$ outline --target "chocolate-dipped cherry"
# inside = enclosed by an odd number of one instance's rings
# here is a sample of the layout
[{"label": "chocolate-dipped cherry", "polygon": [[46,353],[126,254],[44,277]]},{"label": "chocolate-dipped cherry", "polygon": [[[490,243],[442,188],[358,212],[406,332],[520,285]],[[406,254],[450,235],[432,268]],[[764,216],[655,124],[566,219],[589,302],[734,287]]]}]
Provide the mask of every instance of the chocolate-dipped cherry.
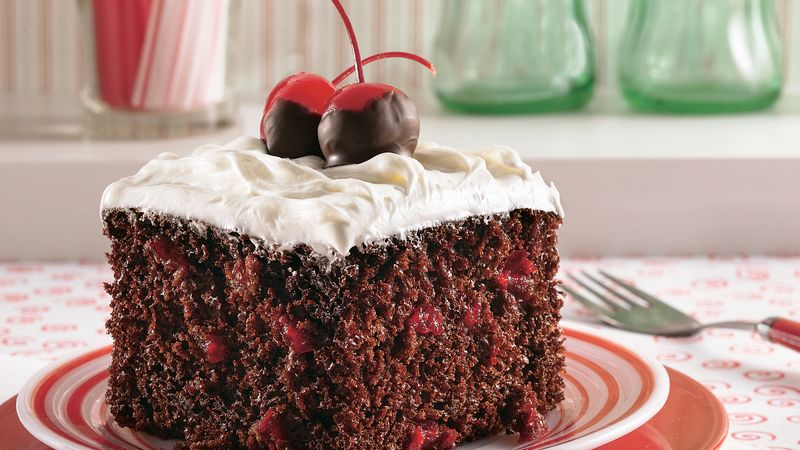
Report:
[{"label": "chocolate-dipped cherry", "polygon": [[364,82],[363,69],[364,63],[389,57],[405,57],[419,62],[427,67],[435,74],[433,67],[428,61],[415,55],[396,52],[375,55],[362,62],[353,26],[339,0],[332,0],[346,28],[352,46],[355,62],[354,66],[335,79],[335,86],[355,70],[359,82],[337,89],[330,98],[318,128],[318,139],[328,167],[363,162],[381,153],[390,152],[411,157],[416,147],[419,133],[419,121],[416,109],[408,97],[400,90],[384,84]]},{"label": "chocolate-dipped cherry", "polygon": [[420,126],[416,108],[406,94],[392,86],[376,83],[358,83],[343,87],[333,94],[319,124],[318,133],[319,142],[328,167],[363,162],[381,153],[391,152],[405,156],[411,156],[416,148]]},{"label": "chocolate-dipped cherry", "polygon": [[285,78],[276,85],[268,96],[261,122],[261,138],[265,142],[268,154],[281,157],[294,158],[310,155],[322,156],[317,134],[317,128],[328,101],[335,89],[330,81],[317,74],[301,72]]}]

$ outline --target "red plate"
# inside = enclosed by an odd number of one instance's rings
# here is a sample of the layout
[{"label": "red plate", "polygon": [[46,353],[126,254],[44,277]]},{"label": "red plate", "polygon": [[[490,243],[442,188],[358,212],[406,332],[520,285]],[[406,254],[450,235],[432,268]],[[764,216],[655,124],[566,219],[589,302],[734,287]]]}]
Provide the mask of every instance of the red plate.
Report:
[{"label": "red plate", "polygon": [[710,391],[693,379],[674,369],[666,367],[670,380],[670,391],[667,401],[661,411],[649,421],[634,432],[598,448],[605,450],[630,449],[653,450],[704,449],[716,449],[720,447],[727,436],[728,426],[727,412],[722,404]]}]

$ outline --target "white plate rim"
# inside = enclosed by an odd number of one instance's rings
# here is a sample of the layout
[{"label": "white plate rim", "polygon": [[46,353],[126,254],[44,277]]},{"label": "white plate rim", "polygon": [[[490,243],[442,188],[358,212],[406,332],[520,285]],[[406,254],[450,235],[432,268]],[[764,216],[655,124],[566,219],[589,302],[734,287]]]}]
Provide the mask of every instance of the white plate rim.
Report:
[{"label": "white plate rim", "polygon": [[545,448],[549,450],[564,450],[594,448],[612,441],[634,431],[651,419],[662,409],[668,398],[670,386],[669,376],[663,365],[654,358],[637,351],[625,345],[597,333],[598,329],[579,322],[568,320],[562,320],[560,324],[562,328],[567,328],[602,339],[626,350],[641,359],[652,374],[654,383],[650,396],[635,413],[621,421],[571,441],[558,444]]}]

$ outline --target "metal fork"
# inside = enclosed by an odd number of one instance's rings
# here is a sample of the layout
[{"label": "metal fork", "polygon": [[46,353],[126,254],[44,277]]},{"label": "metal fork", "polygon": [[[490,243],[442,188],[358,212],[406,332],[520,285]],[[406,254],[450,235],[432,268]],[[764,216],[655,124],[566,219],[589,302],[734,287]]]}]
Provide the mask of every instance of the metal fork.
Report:
[{"label": "metal fork", "polygon": [[703,324],[650,294],[603,271],[598,271],[602,278],[582,270],[582,279],[568,273],[568,277],[592,295],[596,301],[568,286],[563,286],[564,290],[575,299],[594,313],[604,322],[617,328],[641,333],[670,336],[689,336],[697,333],[706,328],[729,328],[755,331],[768,341],[783,345],[796,351],[800,351],[800,322],[778,317],[770,317],[760,322],[740,321],[726,321]]}]

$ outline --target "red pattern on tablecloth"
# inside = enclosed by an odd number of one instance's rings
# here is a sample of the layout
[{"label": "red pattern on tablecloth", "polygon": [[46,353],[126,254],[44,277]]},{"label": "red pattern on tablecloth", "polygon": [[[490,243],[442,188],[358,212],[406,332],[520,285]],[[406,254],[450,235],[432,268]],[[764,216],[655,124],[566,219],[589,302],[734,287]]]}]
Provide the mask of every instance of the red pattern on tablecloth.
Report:
[{"label": "red pattern on tablecloth", "polygon": [[104,331],[104,323],[109,312],[109,297],[104,291],[102,283],[111,280],[112,274],[105,264],[73,264],[0,264],[0,354],[14,355],[50,359],[81,348],[98,346],[111,341]]},{"label": "red pattern on tablecloth", "polygon": [[[800,442],[800,354],[764,341],[753,332],[722,329],[710,329],[690,338],[669,338],[646,336],[623,332],[602,327],[598,333],[627,344],[697,379],[721,400],[729,414],[730,430],[725,447],[763,448],[767,449],[798,448]],[[760,320],[769,316],[800,318],[800,257],[709,257],[705,258],[640,258],[576,259],[564,261],[562,271],[592,270],[600,267],[629,281],[704,322],[728,320]],[[592,320],[592,313],[567,297],[564,313],[565,318],[583,321]]]},{"label": "red pattern on tablecloth", "polygon": [[[693,337],[676,339],[632,334],[596,325],[597,333],[644,352],[700,381],[720,399],[728,411],[730,424],[729,438],[724,447],[776,449],[800,447],[800,354],[764,341],[751,332],[711,328]],[[703,258],[589,258],[564,260],[562,271],[604,269],[632,282],[702,321],[733,320],[755,320],[779,315],[800,320],[800,257],[712,257]],[[105,264],[72,264],[0,264],[0,354],[52,359],[64,353],[110,343],[102,325],[109,312],[109,299],[101,284],[112,278]],[[568,298],[564,310],[564,318],[594,324],[592,313]]]}]

